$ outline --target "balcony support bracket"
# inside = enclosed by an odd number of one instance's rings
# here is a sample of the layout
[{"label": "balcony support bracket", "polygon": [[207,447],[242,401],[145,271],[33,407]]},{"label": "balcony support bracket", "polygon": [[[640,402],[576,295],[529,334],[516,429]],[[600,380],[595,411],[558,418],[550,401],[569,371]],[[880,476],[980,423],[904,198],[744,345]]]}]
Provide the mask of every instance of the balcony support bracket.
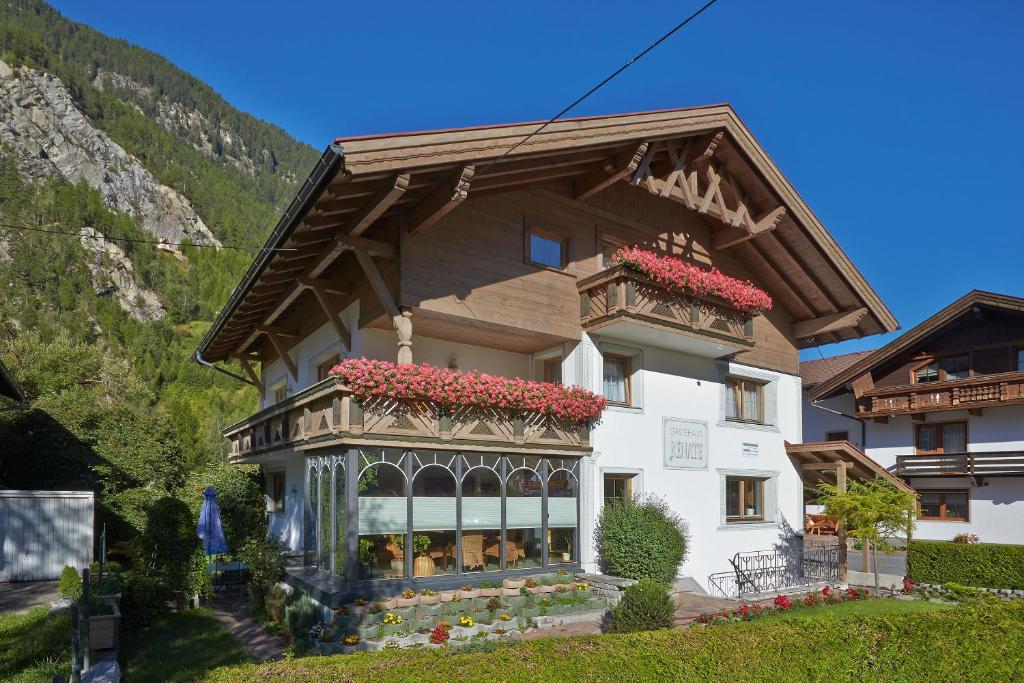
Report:
[{"label": "balcony support bracket", "polygon": [[412,312],[410,308],[406,307],[399,308],[369,253],[364,249],[356,247],[353,251],[379,302],[391,319],[398,338],[398,349],[397,360],[399,364],[409,364],[413,363],[412,346]]}]

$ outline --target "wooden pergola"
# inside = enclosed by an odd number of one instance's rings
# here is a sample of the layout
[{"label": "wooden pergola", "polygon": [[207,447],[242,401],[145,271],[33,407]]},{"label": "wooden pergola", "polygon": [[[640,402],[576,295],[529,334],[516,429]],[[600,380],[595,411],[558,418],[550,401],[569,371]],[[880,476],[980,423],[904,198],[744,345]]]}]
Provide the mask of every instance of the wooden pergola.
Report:
[{"label": "wooden pergola", "polygon": [[[913,492],[911,487],[847,441],[824,442],[795,444],[786,443],[786,449],[791,461],[800,474],[803,485],[808,488],[813,488],[822,482],[833,484],[842,492],[846,491],[848,479],[866,482],[881,478],[901,489]],[[844,525],[840,522],[837,530],[839,571],[839,580],[844,583],[847,581],[847,558],[846,535]]]}]

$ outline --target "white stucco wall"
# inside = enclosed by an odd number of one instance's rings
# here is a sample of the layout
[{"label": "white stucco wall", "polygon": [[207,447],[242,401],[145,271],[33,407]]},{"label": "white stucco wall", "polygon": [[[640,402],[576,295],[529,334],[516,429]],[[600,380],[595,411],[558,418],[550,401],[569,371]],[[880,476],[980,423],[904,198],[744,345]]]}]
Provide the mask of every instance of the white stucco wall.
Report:
[{"label": "white stucco wall", "polygon": [[802,398],[803,432],[801,442],[808,442],[824,441],[828,432],[844,431],[848,432],[848,439],[856,447],[863,450],[862,430],[860,421],[830,411],[836,411],[850,416],[856,410],[852,394],[845,394],[832,398],[820,401],[815,404],[808,398],[807,393],[803,391]]}]

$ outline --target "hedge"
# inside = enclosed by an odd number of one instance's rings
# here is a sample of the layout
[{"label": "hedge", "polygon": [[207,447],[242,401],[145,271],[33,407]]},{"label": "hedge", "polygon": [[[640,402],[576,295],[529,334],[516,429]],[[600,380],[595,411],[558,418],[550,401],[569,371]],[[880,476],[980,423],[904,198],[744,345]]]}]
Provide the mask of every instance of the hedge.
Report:
[{"label": "hedge", "polygon": [[210,683],[255,683],[261,681],[435,681],[695,681],[813,681],[1020,680],[1024,670],[1024,600],[1004,604],[964,606],[935,612],[835,620],[828,623],[808,620],[769,620],[649,632],[511,641],[487,653],[440,649],[394,650],[327,657],[313,657],[217,669],[206,676]]},{"label": "hedge", "polygon": [[950,583],[979,587],[1017,589],[1024,589],[1024,546],[992,544],[964,544],[941,541],[911,541],[908,548],[907,561],[909,578],[915,583],[943,584]]}]

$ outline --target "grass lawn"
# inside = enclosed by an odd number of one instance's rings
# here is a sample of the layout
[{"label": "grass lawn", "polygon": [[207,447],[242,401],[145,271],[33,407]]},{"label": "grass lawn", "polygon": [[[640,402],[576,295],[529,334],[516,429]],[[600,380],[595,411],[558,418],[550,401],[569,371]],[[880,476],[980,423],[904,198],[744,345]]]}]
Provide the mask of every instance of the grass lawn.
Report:
[{"label": "grass lawn", "polygon": [[208,609],[195,609],[163,616],[146,628],[127,628],[122,630],[120,658],[123,678],[128,683],[139,681],[193,681],[201,678],[208,672],[218,667],[240,664],[248,661],[244,647],[225,628]]},{"label": "grass lawn", "polygon": [[760,618],[767,620],[789,621],[806,619],[813,620],[830,620],[858,616],[862,617],[933,612],[948,609],[949,605],[933,603],[925,600],[902,600],[878,598],[867,598],[862,600],[844,602],[838,605],[825,605],[814,607],[801,607]]},{"label": "grass lawn", "polygon": [[0,680],[22,683],[49,683],[57,671],[65,675],[70,669],[70,614],[67,610],[50,615],[47,607],[38,607],[24,614],[12,615],[0,615]]}]

